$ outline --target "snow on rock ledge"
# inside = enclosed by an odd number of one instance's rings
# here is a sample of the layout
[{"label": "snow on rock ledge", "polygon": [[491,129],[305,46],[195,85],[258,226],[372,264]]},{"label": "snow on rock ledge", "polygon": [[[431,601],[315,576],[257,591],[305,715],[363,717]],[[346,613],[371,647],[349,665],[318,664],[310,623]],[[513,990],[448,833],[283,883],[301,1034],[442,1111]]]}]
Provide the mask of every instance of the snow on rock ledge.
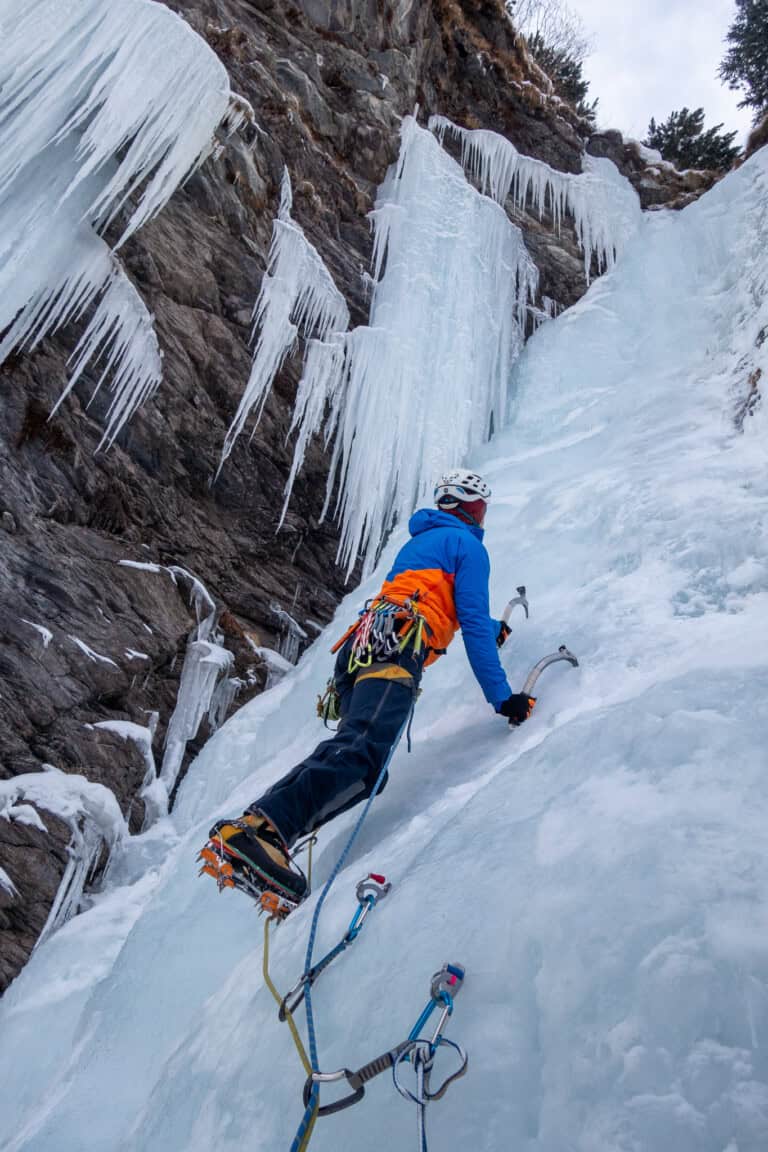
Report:
[{"label": "snow on rock ledge", "polygon": [[[139,404],[155,390],[161,379],[161,358],[150,314],[100,234],[123,209],[129,213],[117,247],[162,209],[178,186],[210,154],[216,129],[227,116],[231,97],[227,73],[214,54],[181,18],[152,0],[124,0],[118,5],[97,0],[32,0],[10,11],[0,9],[0,331],[7,332],[0,346],[0,364],[14,349],[36,343],[101,300],[74,354],[74,372],[65,396],[94,357],[104,356],[104,367],[96,391],[111,371],[113,398],[102,443],[109,445]],[[235,105],[230,128],[243,117],[242,103]]]},{"label": "snow on rock ledge", "polygon": [[110,850],[128,834],[127,825],[114,795],[109,789],[78,775],[65,773],[49,765],[44,765],[45,771],[20,775],[0,783],[0,818],[14,822],[31,824],[45,832],[45,824],[36,809],[50,812],[64,820],[70,828],[69,860],[47,920],[36,946],[77,911],[85,885],[105,843]]}]

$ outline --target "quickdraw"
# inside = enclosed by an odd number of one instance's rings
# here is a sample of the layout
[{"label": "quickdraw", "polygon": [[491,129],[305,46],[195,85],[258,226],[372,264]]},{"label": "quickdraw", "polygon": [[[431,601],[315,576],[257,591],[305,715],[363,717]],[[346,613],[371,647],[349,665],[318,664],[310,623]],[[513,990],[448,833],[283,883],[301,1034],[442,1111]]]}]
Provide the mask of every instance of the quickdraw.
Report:
[{"label": "quickdraw", "polygon": [[[431,987],[431,999],[410,1034],[408,1042],[410,1046],[399,1055],[392,1068],[394,1085],[401,1095],[417,1104],[417,1120],[420,1152],[427,1152],[426,1127],[426,1107],[429,1102],[442,1098],[450,1085],[465,1074],[468,1066],[468,1054],[457,1042],[444,1039],[443,1030],[448,1019],[453,1013],[454,999],[463,985],[465,971],[462,966],[455,964],[445,964],[441,970],[433,976]],[[450,1047],[458,1054],[460,1061],[458,1068],[445,1079],[437,1090],[430,1091],[429,1081],[437,1052],[442,1045]],[[416,1074],[416,1093],[412,1092],[401,1083],[397,1071],[406,1060],[412,1063]],[[438,1023],[430,1040],[422,1039],[420,1034],[433,1012],[442,1005],[442,1010]]]},{"label": "quickdraw", "polygon": [[356,889],[358,907],[353,916],[346,933],[335,947],[330,950],[324,957],[303,974],[294,986],[282,999],[279,1010],[279,1017],[282,1022],[298,1008],[304,999],[307,986],[312,986],[318,977],[336,957],[346,950],[359,934],[370,912],[378,902],[387,895],[391,887],[383,875],[370,873],[358,883]]},{"label": "quickdraw", "polygon": [[[348,1108],[363,1098],[366,1086],[374,1077],[391,1068],[395,1086],[402,1096],[417,1104],[420,1146],[420,1152],[426,1152],[425,1110],[428,1103],[443,1097],[450,1084],[465,1074],[468,1064],[468,1056],[461,1046],[442,1036],[448,1018],[452,1015],[455,997],[463,985],[465,971],[462,965],[447,963],[432,978],[430,989],[430,1000],[405,1041],[355,1071],[345,1068],[332,1073],[312,1072],[305,1083],[303,1095],[305,1106],[309,1104],[314,1086],[339,1082],[345,1079],[351,1091],[340,1099],[316,1108],[316,1117],[330,1115]],[[459,1055],[459,1067],[446,1078],[437,1090],[431,1092],[429,1082],[438,1049],[444,1045],[451,1048]],[[415,1094],[402,1084],[399,1073],[405,1062],[411,1062],[416,1072],[417,1084]],[[430,1039],[422,1038],[421,1033],[434,1010],[442,1008],[438,1023]]]},{"label": "quickdraw", "polygon": [[339,721],[341,717],[340,706],[340,699],[334,679],[330,678],[327,683],[325,691],[322,695],[318,695],[316,709],[318,717],[323,721],[325,727],[329,727],[329,721],[334,723]]}]

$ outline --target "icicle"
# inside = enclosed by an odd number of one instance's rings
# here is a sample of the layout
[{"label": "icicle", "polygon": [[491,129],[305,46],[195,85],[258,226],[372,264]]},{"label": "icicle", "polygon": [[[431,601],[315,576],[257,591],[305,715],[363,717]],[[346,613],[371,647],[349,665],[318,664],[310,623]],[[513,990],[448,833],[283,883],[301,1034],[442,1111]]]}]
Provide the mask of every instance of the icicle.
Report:
[{"label": "icicle", "polygon": [[292,665],[296,664],[299,654],[301,642],[307,639],[307,633],[289,613],[282,609],[279,605],[272,603],[270,609],[274,616],[279,620],[281,629],[281,638],[278,649],[278,654]]},{"label": "icicle", "polygon": [[323,340],[335,332],[343,332],[349,325],[349,313],[343,297],[336,287],[318,252],[307,240],[303,232],[291,219],[292,194],[289,175],[286,168],[283,173],[280,207],[274,224],[268,263],[254,311],[253,335],[258,335],[250,377],[234,419],[227,433],[219,466],[220,471],[251,412],[255,410],[257,424],[274,379],[301,331],[306,337],[316,334]]},{"label": "icicle", "polygon": [[190,603],[195,609],[196,625],[189,635],[174,711],[169,722],[161,771],[154,783],[146,781],[142,797],[160,811],[164,802],[167,811],[167,803],[176,781],[188,741],[195,738],[204,715],[218,717],[217,723],[221,723],[236,693],[232,687],[223,689],[216,695],[218,681],[228,672],[234,660],[233,654],[215,641],[221,638],[215,630],[217,611],[215,603],[203,582],[187,570],[177,565],[166,566],[128,561],[119,561],[120,565],[157,573],[167,571],[176,585],[180,582],[190,585]]},{"label": "icicle", "polygon": [[166,568],[175,583],[180,580],[190,583],[190,604],[194,606],[197,623],[197,627],[190,639],[194,640],[205,641],[211,637],[216,617],[216,607],[213,599],[204,584],[196,577],[183,568],[172,564]]},{"label": "icicle", "polygon": [[[321,428],[326,411],[330,405],[332,413],[338,414],[339,391],[343,382],[345,347],[343,335],[331,335],[331,342],[326,343],[319,340],[309,340],[307,347],[303,373],[298,388],[289,435],[299,428],[289,477],[285,487],[284,503],[278,528],[283,524],[287,511],[296,476],[302,465],[308,443],[312,435]],[[326,437],[326,443],[333,430],[333,425],[329,424]]]},{"label": "icicle", "polygon": [[191,640],[188,645],[181,676],[176,706],[168,726],[165,750],[159,778],[170,796],[180,769],[187,743],[196,736],[201,722],[210,708],[215,688],[220,677],[227,674],[234,660],[233,654],[223,647],[207,641]]},{"label": "icicle", "polygon": [[18,892],[15,886],[5,870],[0,866],[0,889],[2,889],[12,897],[16,896]]},{"label": "icicle", "polygon": [[215,732],[224,722],[231,706],[243,686],[243,681],[237,677],[228,677],[221,680],[213,692],[208,710],[208,723],[211,732]]},{"label": "icicle", "polygon": [[600,270],[612,267],[619,253],[638,225],[641,212],[636,192],[610,161],[582,155],[582,174],[568,174],[550,168],[546,163],[520,154],[510,141],[489,130],[464,130],[442,116],[432,116],[428,124],[442,144],[447,133],[455,137],[461,142],[462,164],[468,169],[482,190],[503,206],[510,194],[519,211],[531,206],[541,216],[549,208],[557,231],[566,212],[572,217],[578,240],[584,255],[585,276],[589,283],[592,258],[596,254]]},{"label": "icicle", "polygon": [[[310,437],[324,427],[326,444],[334,440],[326,508],[336,481],[342,529],[339,558],[351,570],[360,552],[365,553],[365,572],[369,572],[383,536],[428,492],[437,472],[460,461],[506,419],[509,369],[520,349],[527,309],[537,290],[538,274],[519,233],[498,204],[475,190],[437,140],[410,117],[403,122],[400,156],[386,178],[373,212],[375,280],[369,326],[345,334],[348,313],[318,255],[290,220],[291,192],[286,176],[267,269],[254,315],[259,336],[250,382],[225,443],[223,462],[252,408],[260,415],[274,376],[301,328],[320,337],[309,340],[291,428],[298,431],[283,513]],[[300,645],[289,627],[280,650],[294,661]]]},{"label": "icicle", "polygon": [[155,390],[161,376],[160,356],[149,312],[98,234],[135,196],[119,244],[160,211],[178,186],[210,152],[216,128],[225,119],[231,128],[250,113],[244,101],[230,97],[227,73],[211,50],[178,15],[149,0],[127,0],[106,6],[102,0],[30,0],[3,21],[0,39],[0,331],[7,331],[0,348],[0,363],[14,348],[35,343],[68,321],[80,317],[99,296],[103,297],[75,353],[74,373],[68,392],[94,356],[105,355],[105,367],[96,389],[111,371],[113,397],[101,446],[109,446],[139,404]]},{"label": "icicle", "polygon": [[255,653],[266,666],[267,672],[264,690],[268,690],[281,680],[286,674],[292,670],[293,664],[275,650],[255,644],[252,639],[248,638],[249,645]]}]

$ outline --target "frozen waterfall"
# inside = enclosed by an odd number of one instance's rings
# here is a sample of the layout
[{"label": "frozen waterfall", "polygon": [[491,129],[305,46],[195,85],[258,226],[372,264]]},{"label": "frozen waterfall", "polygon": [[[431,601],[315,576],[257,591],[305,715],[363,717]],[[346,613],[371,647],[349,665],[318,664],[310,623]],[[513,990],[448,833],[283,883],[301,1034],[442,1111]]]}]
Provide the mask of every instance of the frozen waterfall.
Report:
[{"label": "frozen waterfall", "polygon": [[[750,378],[768,375],[768,148],[680,213],[654,213],[639,220],[613,269],[577,305],[540,327],[512,368],[515,408],[505,429],[471,463],[488,475],[494,492],[486,532],[497,611],[523,580],[532,604],[502,656],[514,685],[532,663],[563,640],[580,656],[579,672],[559,665],[542,682],[532,720],[514,733],[486,706],[458,643],[424,678],[411,755],[401,746],[350,860],[324,906],[317,953],[333,945],[348,926],[357,879],[383,871],[394,884],[355,945],[320,975],[313,992],[321,1068],[357,1068],[406,1036],[423,1006],[431,973],[453,960],[468,972],[446,1035],[468,1048],[469,1073],[428,1107],[429,1146],[440,1152],[763,1152],[768,1142],[768,872],[765,732],[768,724],[768,413],[764,401],[736,421]],[[241,893],[218,894],[194,859],[214,818],[239,812],[325,735],[313,711],[329,670],[328,647],[372,593],[403,538],[401,531],[386,546],[378,569],[341,605],[335,621],[279,684],[247,705],[215,734],[190,769],[160,835],[129,839],[124,861],[90,907],[43,942],[0,1003],[0,1146],[8,1152],[288,1152],[306,1077],[262,978],[262,925]],[[432,299],[465,324],[446,336],[456,366],[485,322],[486,289],[440,300],[441,226],[449,237],[462,223],[425,210],[422,261],[403,300],[406,255],[396,245],[410,227],[395,202],[382,210],[390,232],[386,267],[374,303],[417,358],[413,300]],[[383,1075],[369,1085],[362,1102],[317,1122],[309,1152],[417,1147],[415,1110]],[[283,993],[301,972],[314,897],[273,934],[272,975]],[[320,832],[315,885],[327,879],[357,812],[346,813]],[[361,339],[370,377],[365,403],[379,404],[382,421],[409,421],[389,393],[375,396],[374,334]],[[375,525],[379,490],[364,488],[364,465],[341,463]],[[390,461],[372,414],[359,450]],[[502,370],[492,349],[476,349],[486,371]]]}]

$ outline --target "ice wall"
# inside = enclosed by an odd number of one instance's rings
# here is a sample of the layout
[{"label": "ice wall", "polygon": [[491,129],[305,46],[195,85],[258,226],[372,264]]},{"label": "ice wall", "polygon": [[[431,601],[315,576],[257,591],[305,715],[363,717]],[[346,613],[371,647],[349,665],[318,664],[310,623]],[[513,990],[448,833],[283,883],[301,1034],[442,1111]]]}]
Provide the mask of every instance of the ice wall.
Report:
[{"label": "ice wall", "polygon": [[[0,6],[0,331],[6,331],[0,347],[0,363],[15,348],[33,347],[46,335],[98,305],[75,351],[70,390],[87,365],[101,358],[103,364],[96,391],[108,375],[113,396],[101,445],[109,445],[135,409],[157,388],[161,375],[161,358],[149,313],[100,233],[119,217],[119,246],[163,207],[178,186],[211,151],[217,126],[227,119],[231,96],[226,71],[204,42],[166,6],[146,0],[106,4],[101,0],[31,0],[26,4]],[[242,117],[242,101],[233,107],[233,125]]]},{"label": "ice wall", "polygon": [[461,170],[431,135],[409,117],[402,123],[400,156],[381,188],[374,212],[374,287],[369,326],[347,336],[343,383],[338,392],[332,479],[338,479],[337,509],[343,522],[339,558],[350,570],[360,552],[364,553],[366,571],[370,571],[381,540],[394,523],[405,520],[419,500],[429,496],[438,473],[462,460],[508,419],[508,372],[521,347],[526,307],[535,294],[538,275],[519,231],[493,201],[477,193],[466,181]]}]

